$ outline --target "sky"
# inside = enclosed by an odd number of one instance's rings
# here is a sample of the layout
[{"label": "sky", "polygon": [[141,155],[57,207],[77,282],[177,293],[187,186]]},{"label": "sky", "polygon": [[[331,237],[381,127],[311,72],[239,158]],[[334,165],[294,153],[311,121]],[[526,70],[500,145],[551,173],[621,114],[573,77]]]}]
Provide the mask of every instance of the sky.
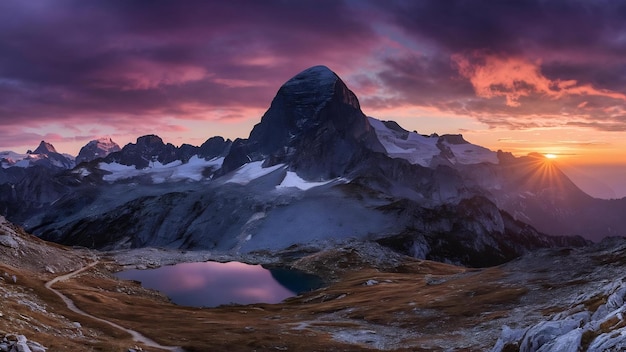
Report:
[{"label": "sky", "polygon": [[594,186],[605,197],[626,195],[626,4],[623,0],[534,0],[520,1],[442,0],[400,1],[388,0],[248,1],[0,0],[0,149],[21,152],[36,148],[41,139],[53,144],[58,151],[75,155],[87,141],[107,135],[122,146],[145,134],[156,134],[176,146],[185,143],[198,145],[216,134],[229,138],[246,138],[284,82],[309,66],[325,65],[337,73],[358,97],[365,114],[384,120],[394,120],[407,129],[426,134],[462,133],[469,142],[521,156],[531,152],[552,153],[574,181]]}]

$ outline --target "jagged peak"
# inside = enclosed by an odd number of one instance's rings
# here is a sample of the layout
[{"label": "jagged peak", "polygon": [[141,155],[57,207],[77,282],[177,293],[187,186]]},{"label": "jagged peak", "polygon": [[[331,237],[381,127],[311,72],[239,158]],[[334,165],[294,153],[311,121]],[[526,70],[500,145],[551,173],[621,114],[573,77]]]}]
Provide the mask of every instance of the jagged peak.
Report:
[{"label": "jagged peak", "polygon": [[99,137],[99,138],[89,141],[88,144],[100,144],[105,145],[118,144],[114,142],[111,137]]},{"label": "jagged peak", "polygon": [[355,108],[360,110],[360,105],[356,96],[345,84],[338,75],[327,67],[322,65],[318,65],[309,68],[297,74],[282,85],[278,92],[277,97],[281,96],[286,97],[305,109],[312,109],[317,112],[327,104],[331,99],[340,99],[345,103],[351,105]]},{"label": "jagged peak", "polygon": [[42,140],[39,145],[32,154],[41,154],[58,153],[52,144],[46,142]]},{"label": "jagged peak", "polygon": [[439,138],[449,144],[456,145],[465,144],[469,144],[469,142],[464,139],[462,134],[445,134],[439,137]]},{"label": "jagged peak", "polygon": [[110,154],[121,150],[120,146],[113,141],[111,137],[101,137],[90,141],[84,146],[80,150],[78,155],[76,159],[77,164],[83,162],[90,161],[99,158],[105,157]]},{"label": "jagged peak", "polygon": [[[263,154],[267,154],[286,145],[302,132],[320,124],[323,119],[319,113],[333,101],[345,106],[350,106],[362,116],[357,97],[346,86],[336,74],[326,66],[319,65],[311,67],[299,73],[283,84],[273,100],[269,110],[263,116],[260,123],[255,126],[250,135],[250,140],[263,146]],[[338,118],[346,118],[346,114],[342,113]]]},{"label": "jagged peak", "polygon": [[283,86],[286,87],[297,85],[304,83],[314,83],[318,86],[326,86],[333,85],[339,78],[334,72],[327,67],[322,65],[317,65],[304,70],[299,73],[286,82]]},{"label": "jagged peak", "polygon": [[[258,161],[271,156],[269,164],[296,160],[302,174],[304,169],[302,165],[308,163],[308,169],[313,169],[309,161],[314,159],[311,155],[304,157],[309,142],[315,141],[318,145],[329,145],[322,150],[337,148],[336,154],[342,154],[345,160],[349,159],[349,154],[366,145],[373,150],[383,150],[366,117],[361,110],[357,97],[334,72],[327,67],[321,65],[311,67],[299,73],[283,84],[272,101],[271,106],[251,132],[247,141],[234,141],[222,167],[222,173],[228,172],[250,161]],[[339,156],[325,157],[329,160]],[[324,159],[318,154],[320,163]],[[341,139],[341,143],[332,140]],[[339,151],[339,145],[345,146]]]},{"label": "jagged peak", "polygon": [[158,144],[160,145],[165,144],[162,139],[159,136],[152,134],[148,135],[146,135],[138,137],[136,141],[137,146],[138,145],[149,145]]}]

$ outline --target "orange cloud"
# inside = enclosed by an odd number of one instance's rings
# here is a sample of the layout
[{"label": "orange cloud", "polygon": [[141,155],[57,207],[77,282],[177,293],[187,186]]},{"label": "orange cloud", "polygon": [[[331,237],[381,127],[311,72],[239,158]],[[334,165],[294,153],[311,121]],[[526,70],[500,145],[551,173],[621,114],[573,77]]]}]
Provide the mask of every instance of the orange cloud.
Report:
[{"label": "orange cloud", "polygon": [[556,99],[571,95],[592,96],[601,96],[626,101],[626,95],[608,90],[595,88],[589,84],[580,84],[575,80],[552,80],[541,74],[540,62],[533,62],[525,58],[513,57],[505,57],[487,54],[476,53],[468,57],[460,54],[453,55],[452,59],[461,75],[470,80],[477,96],[487,98],[504,97],[508,106],[516,107],[521,105],[519,98],[537,94]]}]

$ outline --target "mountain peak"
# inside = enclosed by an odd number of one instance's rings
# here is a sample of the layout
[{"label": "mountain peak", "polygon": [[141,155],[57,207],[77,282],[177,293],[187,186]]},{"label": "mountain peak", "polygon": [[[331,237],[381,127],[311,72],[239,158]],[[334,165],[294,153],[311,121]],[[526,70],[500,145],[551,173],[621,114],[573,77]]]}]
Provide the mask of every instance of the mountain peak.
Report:
[{"label": "mountain peak", "polygon": [[162,139],[158,136],[153,134],[149,135],[147,135],[141,136],[137,138],[136,143],[138,146],[153,147],[157,146],[161,146],[165,144]]},{"label": "mountain peak", "polygon": [[[117,162],[124,165],[133,165],[138,169],[142,169],[148,167],[151,162],[157,161],[163,164],[169,163],[175,160],[182,160],[183,158],[179,155],[178,150],[175,146],[170,143],[164,143],[162,139],[156,135],[152,134],[138,137],[135,144],[129,143],[123,147],[121,151],[109,154],[105,159],[105,162]],[[193,150],[196,147],[191,146]]]},{"label": "mountain peak", "polygon": [[[322,65],[309,68],[299,73],[290,79],[280,88],[269,109],[251,132],[249,140],[265,147],[261,154],[269,154],[274,151],[288,145],[308,130],[319,126],[332,120],[346,120],[344,121],[335,121],[340,129],[349,129],[355,119],[366,121],[360,109],[357,97],[347,87],[339,77],[327,67]],[[343,110],[340,114],[338,110]]]},{"label": "mountain peak", "polygon": [[79,164],[82,162],[87,162],[99,158],[107,157],[110,153],[120,151],[121,149],[118,144],[113,141],[110,137],[101,137],[87,143],[84,147],[82,147],[76,159],[76,163]]},{"label": "mountain peak", "polygon": [[357,97],[348,88],[338,75],[327,67],[322,65],[317,65],[304,70],[287,81],[280,89],[276,97],[283,95],[292,99],[298,103],[303,109],[313,109],[316,113],[323,108],[330,100],[340,98],[345,103],[352,106],[356,109],[360,110],[360,106]]},{"label": "mountain peak", "polygon": [[109,144],[114,143],[111,137],[100,137],[96,139],[89,142],[94,142],[98,144]]},{"label": "mountain peak", "polygon": [[319,88],[325,88],[333,85],[340,78],[331,70],[325,66],[320,65],[318,66],[314,66],[304,70],[293,77],[284,84],[283,87],[287,87],[296,86],[304,84],[313,84]]},{"label": "mountain peak", "polygon": [[43,154],[47,155],[51,153],[57,153],[57,152],[53,145],[42,140],[37,148],[32,154]]},{"label": "mountain peak", "polygon": [[330,177],[343,173],[348,162],[356,152],[362,149],[383,150],[359,104],[357,97],[334,72],[325,66],[314,66],[297,74],[281,86],[271,104],[259,123],[252,130],[248,139],[235,141],[230,153],[226,156],[221,173],[231,171],[247,162],[268,159],[268,164],[287,163],[301,175],[316,179]]}]

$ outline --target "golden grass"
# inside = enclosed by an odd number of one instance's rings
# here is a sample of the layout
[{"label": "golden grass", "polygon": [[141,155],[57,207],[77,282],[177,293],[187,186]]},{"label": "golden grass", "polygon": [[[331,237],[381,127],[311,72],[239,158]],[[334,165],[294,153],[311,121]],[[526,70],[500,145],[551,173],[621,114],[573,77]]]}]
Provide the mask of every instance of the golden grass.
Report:
[{"label": "golden grass", "polygon": [[[182,307],[165,302],[162,297],[140,287],[136,283],[103,277],[104,266],[100,265],[95,271],[55,286],[75,301],[78,307],[90,313],[138,331],[164,345],[179,345],[190,351],[226,350],[233,351],[268,350],[337,351],[353,351],[368,350],[367,346],[351,345],[333,340],[330,332],[343,329],[358,329],[369,324],[415,330],[442,336],[461,328],[466,328],[507,314],[507,308],[516,303],[527,290],[520,287],[504,287],[496,281],[504,275],[499,269],[469,270],[444,264],[424,261],[408,261],[395,272],[383,272],[370,267],[344,273],[339,281],[328,287],[274,305],[260,304],[245,306],[232,305],[209,309]],[[395,351],[420,350],[418,337],[406,336],[405,340]],[[120,333],[98,323],[85,321],[80,324],[100,330],[105,334],[119,338]],[[442,329],[441,324],[433,324],[433,315],[456,322]],[[130,294],[117,292],[118,287],[125,287]],[[364,283],[372,279],[379,283],[369,286]],[[305,327],[294,328],[303,322],[307,323]]]},{"label": "golden grass", "polygon": [[[126,352],[130,346],[134,346],[134,342],[125,334],[106,329],[107,326],[95,326],[92,321],[69,311],[59,297],[44,287],[49,275],[16,268],[0,263],[0,273],[6,273],[17,276],[17,282],[13,283],[11,279],[0,281],[0,285],[4,285],[4,289],[12,293],[12,297],[5,297],[0,304],[0,311],[4,314],[0,319],[0,330],[25,335],[28,339],[42,343],[51,351],[83,351]],[[72,322],[78,322],[87,327],[95,327],[97,331],[81,329],[81,333],[85,335],[82,339],[78,333],[79,329],[72,325]],[[33,301],[46,310],[44,311],[34,310],[24,303],[25,300]]]},{"label": "golden grass", "polygon": [[[279,304],[236,305],[207,309],[176,306],[155,291],[144,289],[136,282],[118,280],[110,275],[117,266],[113,263],[103,263],[67,281],[56,283],[55,287],[73,300],[79,308],[91,314],[137,331],[164,345],[181,346],[188,351],[227,351],[231,352],[256,350],[335,351],[355,351],[370,350],[369,346],[343,343],[333,339],[332,333],[337,331],[369,329],[372,325],[421,333],[402,336],[394,351],[429,351],[429,337],[459,340],[458,331],[507,316],[509,310],[527,290],[522,287],[506,286],[497,281],[505,275],[499,268],[469,269],[435,262],[406,259],[399,265],[374,268],[355,251],[332,250],[311,255],[308,260],[298,263],[311,271],[334,280],[328,287],[289,299]],[[32,271],[43,270],[41,264],[19,269],[0,263],[0,273],[6,272],[19,278],[16,284],[0,281],[0,285],[14,285],[11,290],[27,292],[46,305],[47,312],[34,312],[13,300],[0,301],[0,309],[5,315],[0,321],[0,330],[15,331],[17,320],[31,319],[35,324],[25,321],[17,331],[55,351],[89,351],[122,352],[135,345],[129,335],[106,324],[71,312],[59,297],[44,287],[45,282],[53,278],[54,274]],[[61,250],[71,257],[75,252],[53,244],[52,250]],[[377,284],[366,286],[367,280],[376,280]],[[71,322],[80,322],[81,329],[72,326]],[[86,262],[85,258],[76,257],[77,262]],[[28,238],[37,243],[40,239]],[[80,330],[84,336],[75,335]]]}]

